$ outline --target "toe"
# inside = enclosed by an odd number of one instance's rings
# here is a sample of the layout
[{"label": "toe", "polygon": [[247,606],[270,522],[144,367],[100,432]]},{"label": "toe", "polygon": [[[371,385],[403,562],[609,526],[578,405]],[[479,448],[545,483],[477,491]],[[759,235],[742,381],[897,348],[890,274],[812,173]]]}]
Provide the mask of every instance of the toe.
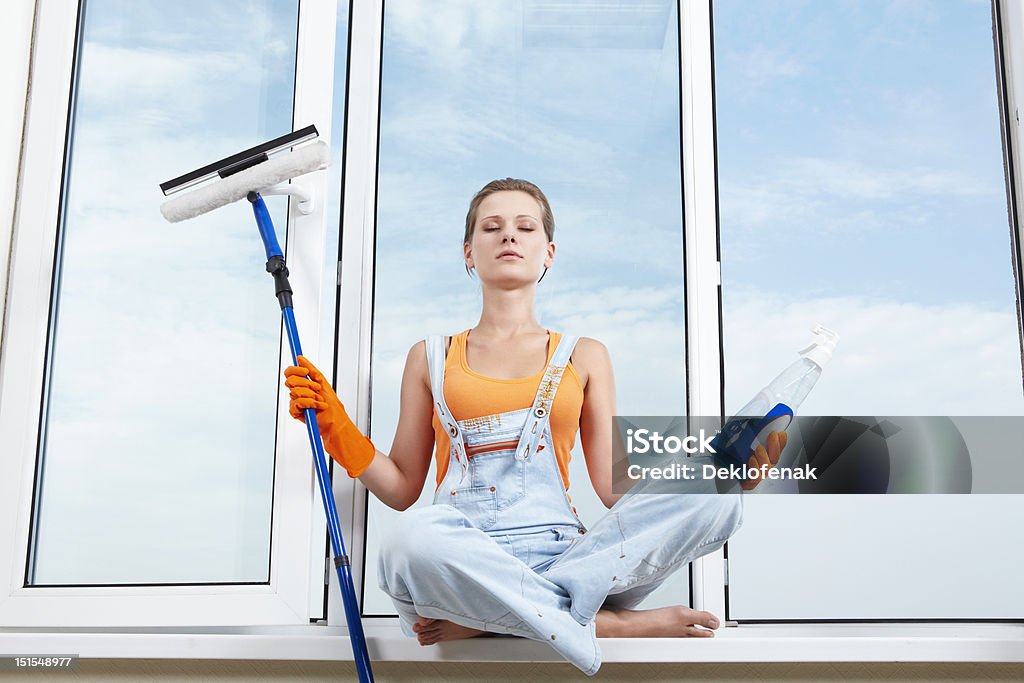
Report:
[{"label": "toe", "polygon": [[436,619],[419,616],[417,622],[412,627],[415,632],[419,633],[435,625],[438,620]]}]

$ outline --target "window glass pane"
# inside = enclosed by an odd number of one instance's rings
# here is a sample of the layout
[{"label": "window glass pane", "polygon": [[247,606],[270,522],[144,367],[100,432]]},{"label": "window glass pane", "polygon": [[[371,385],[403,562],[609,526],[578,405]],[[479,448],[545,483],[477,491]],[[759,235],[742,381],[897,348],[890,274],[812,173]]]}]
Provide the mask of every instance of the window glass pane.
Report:
[{"label": "window glass pane", "polygon": [[[714,3],[715,72],[720,190],[726,409],[735,412],[792,359],[810,338],[809,328],[819,321],[842,335],[836,354],[801,410],[806,415],[1024,415],[1021,362],[1003,172],[989,2],[747,2],[719,0]],[[1024,510],[1018,496],[749,497],[744,526],[730,543],[730,619],[1006,618],[1024,615],[1024,593],[1012,590],[1022,555],[1012,523]],[[772,588],[764,590],[764,567],[771,567]],[[973,554],[984,547],[987,561],[978,564]]]},{"label": "window glass pane", "polygon": [[327,194],[325,205],[326,223],[322,286],[321,290],[320,333],[319,342],[322,356],[314,363],[330,378],[331,351],[335,344],[337,313],[338,280],[339,244],[342,227],[342,198],[344,189],[341,183],[345,136],[345,121],[348,42],[349,2],[342,0],[338,2],[335,30],[335,52],[332,100],[332,124],[330,134],[330,153],[331,163],[327,170],[328,174]]},{"label": "window glass pane", "polygon": [[[393,0],[385,4],[380,160],[374,300],[372,438],[387,453],[397,423],[401,374],[409,347],[429,334],[455,334],[476,325],[480,312],[480,288],[464,271],[462,243],[466,213],[472,196],[490,180],[512,176],[535,182],[548,196],[556,222],[554,266],[538,287],[537,316],[547,328],[598,338],[608,346],[616,372],[618,411],[623,414],[685,413],[678,41],[678,18],[673,1],[635,3],[475,2],[450,0],[430,4]],[[591,488],[578,438],[570,469],[570,495],[584,522],[592,525],[606,509]],[[372,577],[377,561],[377,540],[398,513],[372,498],[369,509],[367,566]],[[688,573],[684,567],[645,603],[688,603]],[[364,606],[367,613],[394,613],[390,598],[367,581]],[[437,479],[432,465],[418,506],[431,503]]]},{"label": "window glass pane", "polygon": [[[156,1],[90,0],[86,5],[77,67],[77,92],[65,188],[61,245],[55,282],[46,403],[28,579],[34,585],[268,581],[278,369],[279,311],[262,268],[263,254],[248,205],[235,204],[181,224],[167,224],[159,214],[159,182],[291,130],[298,0],[165,3]],[[283,203],[269,202],[280,233],[285,225]]]}]

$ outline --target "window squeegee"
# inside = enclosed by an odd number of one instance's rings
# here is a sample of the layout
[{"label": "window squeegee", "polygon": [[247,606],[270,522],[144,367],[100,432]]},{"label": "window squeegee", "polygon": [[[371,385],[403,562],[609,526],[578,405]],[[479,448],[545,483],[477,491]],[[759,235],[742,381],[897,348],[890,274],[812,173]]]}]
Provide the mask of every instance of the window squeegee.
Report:
[{"label": "window squeegee", "polygon": [[[165,196],[191,188],[189,192],[165,201],[160,208],[162,215],[172,223],[193,218],[243,198],[250,201],[267,257],[266,269],[273,277],[294,364],[302,351],[295,321],[287,267],[267,208],[261,195],[288,194],[297,198],[299,211],[307,214],[312,211],[312,193],[300,186],[286,182],[293,178],[325,168],[329,163],[329,148],[322,140],[284,153],[289,149],[319,136],[315,126],[311,125],[195,170],[161,184]],[[361,683],[372,683],[373,677],[346,551],[328,474],[325,454],[314,409],[305,409],[305,422],[330,535],[333,553],[356,667]]]}]

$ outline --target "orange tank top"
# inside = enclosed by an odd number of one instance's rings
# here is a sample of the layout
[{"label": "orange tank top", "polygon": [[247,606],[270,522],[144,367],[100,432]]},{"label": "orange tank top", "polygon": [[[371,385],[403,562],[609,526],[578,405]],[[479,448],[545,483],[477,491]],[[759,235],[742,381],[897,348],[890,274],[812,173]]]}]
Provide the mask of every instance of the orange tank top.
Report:
[{"label": "orange tank top", "polygon": [[[532,405],[544,371],[529,377],[510,379],[490,378],[475,372],[469,367],[466,356],[468,330],[452,337],[450,348],[446,357],[444,375],[444,400],[457,421],[528,408]],[[569,464],[578,429],[584,394],[581,381],[570,361],[557,391],[551,408],[550,427],[558,468],[565,488],[569,488]],[[450,444],[448,433],[441,425],[435,412],[431,421],[435,435],[436,483],[435,490],[443,480],[449,464]],[[548,364],[562,335],[549,330],[547,360]]]}]

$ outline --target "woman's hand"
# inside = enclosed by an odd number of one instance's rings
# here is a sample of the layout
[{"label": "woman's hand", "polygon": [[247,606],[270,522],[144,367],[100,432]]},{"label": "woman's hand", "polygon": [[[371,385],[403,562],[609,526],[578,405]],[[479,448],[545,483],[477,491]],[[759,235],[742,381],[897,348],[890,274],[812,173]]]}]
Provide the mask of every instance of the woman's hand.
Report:
[{"label": "woman's hand", "polygon": [[316,410],[318,425],[322,435],[326,436],[333,422],[331,415],[339,409],[344,413],[344,408],[336,394],[322,373],[305,356],[298,356],[298,366],[289,366],[284,370],[285,385],[290,391],[289,411],[292,417],[305,423],[305,410],[310,408]]},{"label": "woman's hand", "polygon": [[741,485],[742,490],[753,490],[760,482],[760,475],[762,471],[766,474],[768,470],[773,468],[778,463],[781,453],[787,442],[787,434],[784,430],[779,432],[771,432],[767,439],[767,450],[764,445],[759,445],[748,461],[748,467],[758,471]]},{"label": "woman's hand", "polygon": [[376,448],[357,428],[347,414],[342,403],[322,373],[304,356],[298,356],[298,366],[290,366],[284,370],[285,384],[290,390],[289,411],[293,418],[305,422],[305,409],[312,409],[316,412],[318,428],[328,454],[345,468],[350,477],[356,478],[367,468],[374,459]]}]

